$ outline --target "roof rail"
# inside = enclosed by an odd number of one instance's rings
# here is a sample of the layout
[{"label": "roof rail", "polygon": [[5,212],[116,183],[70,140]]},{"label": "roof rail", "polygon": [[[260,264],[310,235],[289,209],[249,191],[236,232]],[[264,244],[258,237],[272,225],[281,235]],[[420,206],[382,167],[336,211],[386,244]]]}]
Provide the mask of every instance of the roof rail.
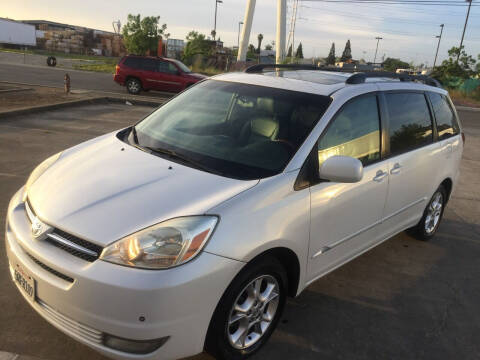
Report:
[{"label": "roof rail", "polygon": [[320,69],[317,66],[308,64],[257,64],[249,67],[244,70],[245,73],[259,73],[263,72],[264,69],[281,69],[304,70],[316,70]]},{"label": "roof rail", "polygon": [[274,70],[278,69],[303,70],[314,70],[348,73],[353,74],[345,80],[347,84],[358,84],[365,83],[367,78],[386,78],[397,79],[401,81],[418,81],[427,85],[442,88],[440,82],[433,78],[423,75],[411,75],[402,73],[400,74],[384,71],[371,71],[363,72],[356,69],[347,69],[331,67],[318,67],[314,65],[306,64],[256,64],[245,69],[244,73],[261,73],[266,69],[270,69]]}]

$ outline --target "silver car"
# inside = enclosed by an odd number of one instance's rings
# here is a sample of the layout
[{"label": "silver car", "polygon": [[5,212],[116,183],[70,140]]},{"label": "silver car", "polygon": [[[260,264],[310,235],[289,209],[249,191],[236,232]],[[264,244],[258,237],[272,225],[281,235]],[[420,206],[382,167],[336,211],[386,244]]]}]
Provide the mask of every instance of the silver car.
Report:
[{"label": "silver car", "polygon": [[296,68],[255,66],[244,73],[231,73],[208,79],[183,92],[133,126],[91,140],[49,157],[34,170],[26,183],[11,199],[7,213],[6,242],[10,274],[22,295],[39,314],[61,331],[107,356],[116,359],[175,359],[206,351],[219,359],[242,359],[262,348],[279,321],[287,296],[298,296],[310,283],[407,228],[419,240],[428,240],[436,234],[446,205],[457,182],[464,140],[458,117],[446,91],[430,79],[388,74],[353,74]]}]

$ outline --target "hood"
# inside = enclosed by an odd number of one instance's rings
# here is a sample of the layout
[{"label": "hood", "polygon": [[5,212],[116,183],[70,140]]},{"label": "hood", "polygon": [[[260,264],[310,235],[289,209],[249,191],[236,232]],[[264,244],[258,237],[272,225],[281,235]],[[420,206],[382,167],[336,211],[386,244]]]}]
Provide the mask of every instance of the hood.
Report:
[{"label": "hood", "polygon": [[174,217],[203,214],[216,205],[256,185],[258,180],[246,181],[226,178],[178,164],[142,151],[119,140],[115,134],[108,134],[65,151],[59,159],[38,178],[28,191],[29,200],[34,210],[41,219],[49,224],[72,234],[103,246],[141,229]]},{"label": "hood", "polygon": [[201,80],[207,78],[208,76],[198,73],[196,73],[190,72],[192,73],[188,73],[185,75],[190,76],[196,79]]}]

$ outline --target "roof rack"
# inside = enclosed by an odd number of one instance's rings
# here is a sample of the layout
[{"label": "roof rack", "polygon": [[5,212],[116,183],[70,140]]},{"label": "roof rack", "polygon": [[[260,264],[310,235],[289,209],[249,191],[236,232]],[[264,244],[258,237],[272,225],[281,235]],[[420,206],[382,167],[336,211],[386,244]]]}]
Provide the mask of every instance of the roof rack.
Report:
[{"label": "roof rack", "polygon": [[363,72],[356,69],[347,69],[331,67],[319,67],[314,65],[304,64],[256,64],[245,69],[244,73],[262,73],[265,69],[278,70],[276,69],[305,70],[314,70],[348,73],[353,74],[345,80],[347,84],[358,84],[365,83],[367,78],[386,78],[397,79],[401,81],[416,81],[421,82],[427,85],[442,88],[440,82],[433,78],[423,75],[411,75],[402,73],[400,74],[384,71],[371,71]]}]

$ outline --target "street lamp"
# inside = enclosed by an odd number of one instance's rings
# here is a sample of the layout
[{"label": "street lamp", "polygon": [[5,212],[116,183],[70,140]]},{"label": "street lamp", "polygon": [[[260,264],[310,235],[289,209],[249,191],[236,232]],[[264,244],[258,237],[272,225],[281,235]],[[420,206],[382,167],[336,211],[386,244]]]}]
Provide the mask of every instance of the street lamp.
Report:
[{"label": "street lamp", "polygon": [[444,24],[442,24],[440,25],[441,29],[440,35],[437,35],[436,38],[438,38],[438,43],[437,47],[434,61],[433,65],[433,69],[434,69],[436,64],[439,48],[442,35],[444,26]]},{"label": "street lamp", "polygon": [[377,40],[376,51],[375,50],[374,62],[373,62],[375,66],[376,60],[376,58],[378,49],[379,41],[384,38],[380,37],[376,37],[375,39]]},{"label": "street lamp", "polygon": [[238,26],[238,30],[237,43],[237,47],[239,50],[239,43],[240,33],[241,25],[245,24],[244,23],[243,21],[239,21]]},{"label": "street lamp", "polygon": [[212,33],[213,37],[213,40],[217,39],[216,38],[216,31],[217,15],[217,7],[219,3],[223,3],[223,1],[221,0],[215,0],[215,14],[214,25],[214,29]]}]

